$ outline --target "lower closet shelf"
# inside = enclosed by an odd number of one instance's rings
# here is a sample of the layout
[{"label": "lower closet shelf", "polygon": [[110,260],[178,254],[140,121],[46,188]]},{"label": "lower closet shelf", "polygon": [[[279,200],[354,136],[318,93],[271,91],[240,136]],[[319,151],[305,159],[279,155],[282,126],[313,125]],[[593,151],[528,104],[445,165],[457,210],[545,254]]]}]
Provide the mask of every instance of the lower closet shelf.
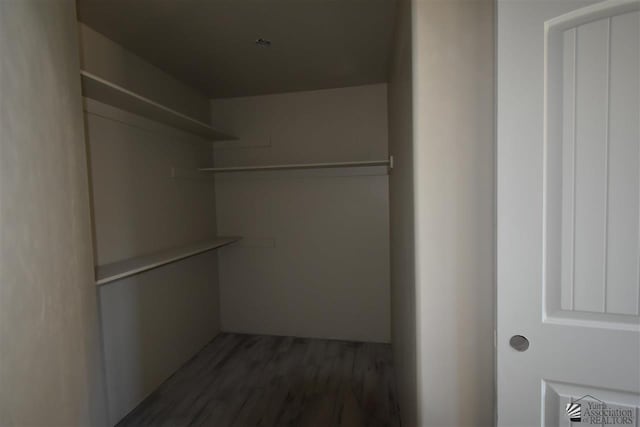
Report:
[{"label": "lower closet shelf", "polygon": [[185,246],[169,249],[164,251],[132,258],[96,267],[95,269],[96,285],[102,285],[174,262],[239,241],[242,237],[218,237]]}]

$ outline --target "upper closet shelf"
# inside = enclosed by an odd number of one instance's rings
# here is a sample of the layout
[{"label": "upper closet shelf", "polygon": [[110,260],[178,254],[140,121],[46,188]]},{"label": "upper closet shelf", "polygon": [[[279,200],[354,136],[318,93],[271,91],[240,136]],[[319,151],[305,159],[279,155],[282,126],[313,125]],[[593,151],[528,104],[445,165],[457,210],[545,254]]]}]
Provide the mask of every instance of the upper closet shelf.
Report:
[{"label": "upper closet shelf", "polygon": [[218,131],[207,124],[192,118],[105,80],[86,71],[81,71],[82,90],[84,96],[112,106],[182,130],[210,140],[235,140],[236,138]]},{"label": "upper closet shelf", "polygon": [[200,168],[199,171],[206,172],[230,172],[253,171],[283,170],[300,169],[330,168],[351,167],[390,166],[388,167],[393,168],[393,162],[391,157],[389,160],[367,161],[338,162],[328,163],[310,163],[274,165],[252,166],[220,167]]},{"label": "upper closet shelf", "polygon": [[174,262],[224,246],[242,239],[239,237],[217,237],[208,240],[147,255],[131,258],[97,267],[95,268],[96,284],[103,285],[118,280]]}]

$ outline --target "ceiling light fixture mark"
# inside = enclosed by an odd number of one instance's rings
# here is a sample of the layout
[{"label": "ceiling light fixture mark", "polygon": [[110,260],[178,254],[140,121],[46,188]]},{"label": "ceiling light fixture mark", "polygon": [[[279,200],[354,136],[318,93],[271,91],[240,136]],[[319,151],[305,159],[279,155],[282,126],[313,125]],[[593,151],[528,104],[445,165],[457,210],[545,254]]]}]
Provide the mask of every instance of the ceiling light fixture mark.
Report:
[{"label": "ceiling light fixture mark", "polygon": [[258,38],[255,42],[256,45],[260,47],[271,47],[271,43],[272,43],[270,40],[262,38]]}]

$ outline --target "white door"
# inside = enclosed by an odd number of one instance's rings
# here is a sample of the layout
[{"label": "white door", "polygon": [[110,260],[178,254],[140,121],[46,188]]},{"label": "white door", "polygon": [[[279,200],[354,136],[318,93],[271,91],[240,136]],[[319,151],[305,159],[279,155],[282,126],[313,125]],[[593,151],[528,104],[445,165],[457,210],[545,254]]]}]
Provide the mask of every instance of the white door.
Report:
[{"label": "white door", "polygon": [[640,1],[621,0],[600,2],[567,0],[498,0],[497,65],[498,102],[497,145],[498,226],[497,307],[497,390],[499,426],[640,425],[640,172]]}]

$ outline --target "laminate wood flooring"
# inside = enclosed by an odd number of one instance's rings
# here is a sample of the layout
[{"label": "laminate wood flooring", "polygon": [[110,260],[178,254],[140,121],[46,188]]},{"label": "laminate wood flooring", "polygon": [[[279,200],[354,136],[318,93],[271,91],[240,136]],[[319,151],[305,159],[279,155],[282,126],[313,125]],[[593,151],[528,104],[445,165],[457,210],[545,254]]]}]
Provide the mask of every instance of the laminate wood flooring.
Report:
[{"label": "laminate wood flooring", "polygon": [[119,423],[119,427],[159,426],[166,427],[191,426],[233,427],[277,427],[284,426],[307,427],[325,427],[340,426],[353,427],[400,426],[398,403],[396,397],[390,345],[301,338],[231,334],[222,334],[217,337],[173,375]]}]

